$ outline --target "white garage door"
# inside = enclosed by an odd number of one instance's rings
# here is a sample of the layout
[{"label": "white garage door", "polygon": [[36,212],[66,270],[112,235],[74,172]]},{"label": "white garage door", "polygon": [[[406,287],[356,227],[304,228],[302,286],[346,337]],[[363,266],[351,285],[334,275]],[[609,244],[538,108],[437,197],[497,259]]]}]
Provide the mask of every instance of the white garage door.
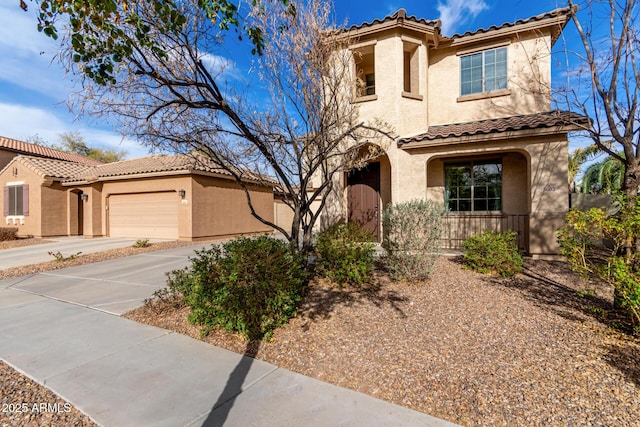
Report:
[{"label": "white garage door", "polygon": [[155,192],[149,193],[114,195],[109,196],[109,236],[116,237],[157,238],[178,239],[178,212],[179,198],[176,192]]}]

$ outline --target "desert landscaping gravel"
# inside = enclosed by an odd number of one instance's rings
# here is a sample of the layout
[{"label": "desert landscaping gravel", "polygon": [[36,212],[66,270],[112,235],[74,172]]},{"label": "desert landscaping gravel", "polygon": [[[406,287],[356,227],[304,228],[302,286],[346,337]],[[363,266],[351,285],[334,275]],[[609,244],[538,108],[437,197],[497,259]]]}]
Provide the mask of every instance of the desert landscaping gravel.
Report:
[{"label": "desert landscaping gravel", "polygon": [[88,417],[80,412],[53,392],[21,374],[0,360],[0,426],[4,427],[13,426],[27,427],[36,426],[72,426],[82,427],[97,426]]},{"label": "desert landscaping gravel", "polygon": [[[343,290],[321,283],[311,284],[305,305],[290,323],[276,332],[271,342],[246,342],[240,336],[214,331],[203,339],[212,344],[262,359],[284,368],[464,425],[547,426],[582,425],[640,426],[640,340],[617,330],[625,327],[625,319],[612,309],[612,289],[582,281],[561,262],[527,261],[525,273],[512,278],[481,275],[462,268],[460,258],[441,258],[432,279],[422,283],[393,283],[380,273],[371,286],[355,290]],[[127,317],[199,338],[199,329],[186,321],[187,309],[164,304],[156,304],[127,313]]]},{"label": "desert landscaping gravel", "polygon": [[[441,258],[431,280],[420,283],[393,283],[383,274],[377,274],[373,284],[359,289],[340,289],[323,282],[313,282],[298,316],[275,333],[271,342],[246,342],[241,336],[215,331],[203,339],[209,343],[270,362],[288,369],[464,425],[548,426],[581,425],[640,426],[640,340],[618,330],[625,329],[626,319],[612,308],[612,291],[609,287],[584,281],[568,270],[565,263],[527,260],[525,273],[509,279],[478,274],[463,268],[459,258]],[[49,403],[66,409],[62,399],[0,361],[1,402]],[[130,312],[125,317],[200,338],[199,328],[186,322],[188,308],[157,303]],[[173,247],[186,243],[168,242],[145,248],[126,248],[86,255],[64,262],[51,262],[0,271],[0,278],[12,277]],[[91,420],[77,410],[58,412],[0,413],[0,426],[92,425]]]}]

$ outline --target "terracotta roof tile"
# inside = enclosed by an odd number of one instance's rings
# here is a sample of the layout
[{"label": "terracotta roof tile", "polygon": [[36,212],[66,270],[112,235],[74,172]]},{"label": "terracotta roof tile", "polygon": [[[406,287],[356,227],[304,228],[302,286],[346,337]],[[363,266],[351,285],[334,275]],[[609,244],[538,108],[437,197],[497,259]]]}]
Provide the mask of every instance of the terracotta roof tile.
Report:
[{"label": "terracotta roof tile", "polygon": [[80,155],[57,150],[52,148],[0,136],[0,149],[6,149],[24,155],[44,157],[87,165],[99,165],[103,163]]},{"label": "terracotta roof tile", "polygon": [[96,166],[85,165],[77,163],[41,157],[23,156],[17,156],[16,161],[20,162],[32,170],[44,177],[65,179],[95,168]]},{"label": "terracotta roof tile", "polygon": [[502,132],[555,127],[556,126],[587,125],[590,120],[586,117],[572,112],[556,110],[549,112],[492,119],[470,122],[434,126],[430,126],[428,131],[419,135],[407,138],[401,138],[398,142],[399,146],[410,143],[482,134],[488,134]]},{"label": "terracotta roof tile", "polygon": [[478,34],[485,33],[505,28],[515,27],[516,26],[551,18],[560,17],[569,15],[571,11],[571,7],[565,7],[563,8],[559,8],[552,11],[528,18],[518,20],[514,22],[506,22],[500,25],[494,25],[487,28],[481,28],[474,31],[468,31],[461,34],[457,33],[452,35],[451,38],[453,39],[471,36]]},{"label": "terracotta roof tile", "polygon": [[[212,160],[202,155],[184,155],[154,155],[128,160],[100,165],[92,168],[88,168],[81,170],[76,174],[68,177],[63,181],[68,183],[75,182],[87,182],[119,177],[133,177],[137,175],[142,175],[163,173],[170,172],[206,172],[229,176],[231,177],[231,173],[225,170]],[[276,182],[267,177],[260,176],[250,171],[243,171],[242,174],[248,180],[252,180],[271,181],[274,185]]]},{"label": "terracotta roof tile", "polygon": [[401,8],[396,12],[381,19],[376,19],[370,22],[366,22],[346,28],[344,31],[355,31],[392,21],[399,19],[403,19],[428,26],[440,29],[441,25],[441,20],[429,20],[422,18],[418,18],[414,15],[408,16],[405,9]]},{"label": "terracotta roof tile", "polygon": [[221,168],[216,166],[212,161],[201,156],[179,155],[174,156],[164,155],[153,155],[145,157],[104,164],[91,169],[87,169],[70,179],[74,181],[91,180],[95,180],[103,178],[169,172],[174,171],[194,171],[211,172],[228,175],[231,175]]}]

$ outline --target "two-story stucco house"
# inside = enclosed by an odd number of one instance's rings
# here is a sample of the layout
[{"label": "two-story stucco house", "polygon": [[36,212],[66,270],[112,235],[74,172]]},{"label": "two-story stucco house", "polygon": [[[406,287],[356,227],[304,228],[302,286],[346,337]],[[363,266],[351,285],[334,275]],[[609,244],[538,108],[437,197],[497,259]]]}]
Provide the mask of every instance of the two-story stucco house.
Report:
[{"label": "two-story stucco house", "polygon": [[403,9],[390,16],[350,27],[342,32],[353,55],[353,66],[359,82],[354,98],[362,118],[380,118],[391,124],[399,136],[380,157],[361,170],[340,176],[345,217],[365,225],[381,238],[380,212],[388,203],[419,199],[430,199],[442,202],[449,209],[444,244],[450,247],[459,247],[467,236],[484,228],[517,230],[521,247],[533,256],[555,254],[557,250],[555,232],[562,224],[568,208],[567,183],[568,132],[577,129],[575,123],[586,123],[587,119],[568,112],[552,110],[550,89],[551,79],[551,49],[568,21],[570,10],[565,8],[526,19],[448,37],[440,34],[440,22],[408,16]]}]

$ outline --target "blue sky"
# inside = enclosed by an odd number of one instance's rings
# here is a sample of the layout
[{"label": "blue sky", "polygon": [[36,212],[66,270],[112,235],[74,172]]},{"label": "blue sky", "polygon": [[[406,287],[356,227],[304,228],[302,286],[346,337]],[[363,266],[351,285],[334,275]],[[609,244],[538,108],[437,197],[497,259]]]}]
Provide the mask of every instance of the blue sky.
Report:
[{"label": "blue sky", "polygon": [[[19,0],[4,0],[0,6],[0,98],[0,135],[21,140],[36,136],[50,143],[56,143],[61,132],[78,131],[91,146],[125,150],[130,158],[145,156],[148,150],[130,139],[123,139],[114,125],[103,120],[97,122],[85,117],[77,119],[76,114],[69,110],[66,103],[73,89],[80,88],[77,77],[66,74],[55,58],[57,44],[36,31],[35,3],[27,2],[30,8],[26,14],[18,6]],[[341,23],[346,20],[350,25],[381,18],[403,7],[409,15],[429,19],[442,19],[444,35],[515,21],[565,6],[564,1],[550,0],[435,0],[389,1],[367,0],[336,0],[335,5],[336,22]],[[229,54],[228,60],[233,63],[234,73],[245,74],[249,68],[249,63],[244,64]],[[568,39],[574,37],[573,24],[569,23],[565,34]],[[560,42],[555,47],[561,49]]]}]

